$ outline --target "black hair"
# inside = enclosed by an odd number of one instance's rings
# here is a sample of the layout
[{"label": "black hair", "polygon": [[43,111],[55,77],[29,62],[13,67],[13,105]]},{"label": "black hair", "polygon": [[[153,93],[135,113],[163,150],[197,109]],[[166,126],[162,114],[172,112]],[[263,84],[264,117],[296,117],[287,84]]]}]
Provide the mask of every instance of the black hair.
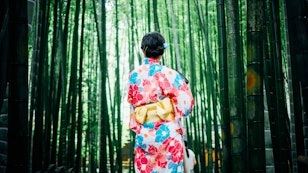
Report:
[{"label": "black hair", "polygon": [[158,32],[150,32],[146,34],[145,34],[142,39],[141,48],[144,52],[146,56],[146,57],[151,58],[156,58],[164,53],[164,46],[165,40],[163,36]]},{"label": "black hair", "polygon": [[189,143],[185,140],[184,139],[185,149],[186,152],[188,159],[189,157],[188,144]]}]

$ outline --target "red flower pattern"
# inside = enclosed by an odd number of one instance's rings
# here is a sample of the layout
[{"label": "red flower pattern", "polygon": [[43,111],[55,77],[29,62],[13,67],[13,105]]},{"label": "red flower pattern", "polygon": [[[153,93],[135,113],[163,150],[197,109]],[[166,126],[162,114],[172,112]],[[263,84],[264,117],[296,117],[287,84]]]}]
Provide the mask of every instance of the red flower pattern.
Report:
[{"label": "red flower pattern", "polygon": [[179,164],[182,159],[183,161],[183,146],[182,142],[179,141],[174,139],[175,138],[170,137],[162,143],[166,147],[166,151],[170,153],[171,155],[171,160],[175,163]]},{"label": "red flower pattern", "polygon": [[129,89],[128,94],[130,97],[128,99],[129,102],[133,103],[137,103],[143,99],[143,95],[139,92],[139,87],[136,85],[130,85]]},{"label": "red flower pattern", "polygon": [[158,149],[153,145],[149,145],[149,146],[148,150],[150,155],[156,155],[158,153]]},{"label": "red flower pattern", "polygon": [[149,165],[149,161],[144,150],[143,150],[139,147],[137,147],[135,151],[136,156],[135,159],[135,164],[138,169],[139,171],[140,169],[140,173],[149,173],[151,172],[153,168],[152,169]]}]

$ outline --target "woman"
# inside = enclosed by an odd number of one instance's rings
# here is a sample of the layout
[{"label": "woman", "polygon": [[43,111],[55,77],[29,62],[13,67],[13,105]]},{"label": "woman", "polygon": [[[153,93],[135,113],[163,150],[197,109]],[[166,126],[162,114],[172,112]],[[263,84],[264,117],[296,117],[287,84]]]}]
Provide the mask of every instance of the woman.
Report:
[{"label": "woman", "polygon": [[176,71],[161,64],[162,56],[167,45],[161,34],[157,32],[149,32],[142,38],[141,48],[145,57],[142,64],[131,72],[129,76],[128,101],[131,105],[130,121],[129,128],[136,133],[135,148],[134,155],[135,153],[134,165],[136,173],[142,172],[147,173],[151,172],[164,173],[174,172],[177,173],[183,173],[183,167],[183,132],[181,122],[182,117],[187,115],[191,112],[194,102],[191,92],[183,76]]}]

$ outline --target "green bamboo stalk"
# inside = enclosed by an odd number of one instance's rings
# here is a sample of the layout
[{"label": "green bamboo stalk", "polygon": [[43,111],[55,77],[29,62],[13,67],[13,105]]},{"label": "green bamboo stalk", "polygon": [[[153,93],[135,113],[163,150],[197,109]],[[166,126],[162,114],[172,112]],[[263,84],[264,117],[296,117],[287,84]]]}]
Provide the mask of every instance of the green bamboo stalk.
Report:
[{"label": "green bamboo stalk", "polygon": [[264,5],[262,1],[247,0],[247,48],[247,71],[246,75],[247,79],[247,107],[248,129],[248,172],[265,172],[265,159],[264,126],[264,112],[263,85],[263,66],[262,59],[263,51],[262,47],[263,43],[263,34],[264,20],[263,11]]}]

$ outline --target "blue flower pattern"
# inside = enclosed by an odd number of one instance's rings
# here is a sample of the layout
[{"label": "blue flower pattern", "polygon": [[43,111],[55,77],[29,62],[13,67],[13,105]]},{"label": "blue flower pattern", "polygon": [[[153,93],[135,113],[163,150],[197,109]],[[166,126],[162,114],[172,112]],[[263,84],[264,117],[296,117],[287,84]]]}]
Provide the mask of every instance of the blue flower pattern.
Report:
[{"label": "blue flower pattern", "polygon": [[154,76],[157,72],[161,72],[162,68],[163,67],[159,64],[154,64],[150,66],[149,71],[150,76]]},{"label": "blue flower pattern", "polygon": [[164,124],[162,124],[158,130],[156,132],[156,142],[162,142],[167,139],[170,135],[170,131],[168,127],[169,126],[167,126]]},{"label": "blue flower pattern", "polygon": [[136,84],[137,80],[138,73],[137,72],[133,72],[135,73],[132,73],[130,77],[130,81],[132,84]]},{"label": "blue flower pattern", "polygon": [[182,76],[178,74],[177,74],[173,84],[172,84],[174,88],[180,88],[183,84],[184,80]]}]

